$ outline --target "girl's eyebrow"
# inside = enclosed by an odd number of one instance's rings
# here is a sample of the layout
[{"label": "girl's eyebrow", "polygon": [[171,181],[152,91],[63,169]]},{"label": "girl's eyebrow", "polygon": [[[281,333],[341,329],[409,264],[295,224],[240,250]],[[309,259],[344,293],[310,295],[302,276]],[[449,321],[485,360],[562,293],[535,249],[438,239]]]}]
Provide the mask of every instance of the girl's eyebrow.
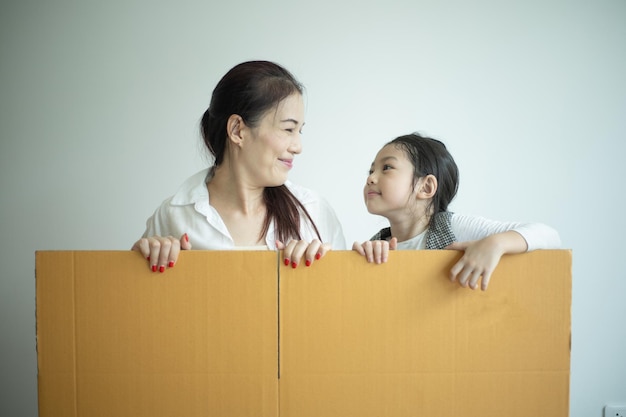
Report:
[{"label": "girl's eyebrow", "polygon": [[387,162],[389,160],[393,160],[397,161],[398,159],[394,156],[388,156],[376,161],[375,161],[371,163],[371,167],[373,167],[374,166],[376,162],[383,163]]}]

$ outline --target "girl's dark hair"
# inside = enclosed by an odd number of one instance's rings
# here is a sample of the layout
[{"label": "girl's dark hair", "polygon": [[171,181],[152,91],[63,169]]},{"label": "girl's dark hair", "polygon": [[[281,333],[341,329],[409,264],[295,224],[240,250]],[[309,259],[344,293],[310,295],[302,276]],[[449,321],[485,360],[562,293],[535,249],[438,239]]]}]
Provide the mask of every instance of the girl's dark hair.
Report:
[{"label": "girl's dark hair", "polygon": [[438,185],[437,191],[430,203],[433,215],[437,213],[447,211],[448,206],[455,196],[458,190],[459,180],[459,170],[453,158],[445,146],[441,141],[431,138],[422,136],[417,133],[401,136],[389,142],[387,145],[393,145],[405,152],[408,158],[414,166],[414,186],[418,179],[431,174],[437,179]]},{"label": "girl's dark hair", "polygon": [[[213,91],[211,101],[201,120],[201,132],[205,145],[214,158],[214,165],[218,166],[223,162],[227,140],[227,121],[231,115],[238,114],[248,126],[255,127],[269,109],[278,105],[282,100],[295,93],[303,95],[304,88],[289,71],[275,63],[266,61],[250,61],[236,65],[223,76]],[[318,238],[322,239],[316,226],[304,206],[284,184],[276,187],[266,187],[263,194],[267,212],[260,238],[266,235],[270,224],[274,220],[277,239],[285,243],[289,238],[300,239],[300,213],[304,214],[317,234]]]}]

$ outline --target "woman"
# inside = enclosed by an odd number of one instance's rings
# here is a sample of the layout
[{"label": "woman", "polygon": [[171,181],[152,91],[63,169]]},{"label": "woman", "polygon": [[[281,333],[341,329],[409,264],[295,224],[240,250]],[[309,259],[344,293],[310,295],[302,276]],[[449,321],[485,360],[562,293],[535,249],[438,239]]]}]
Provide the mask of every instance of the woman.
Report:
[{"label": "woman", "polygon": [[283,249],[284,264],[297,267],[303,257],[308,267],[332,248],[345,249],[345,241],[341,226],[333,210],[326,201],[310,190],[290,183],[287,178],[296,157],[302,151],[301,136],[304,119],[303,87],[288,71],[275,63],[264,61],[249,61],[235,66],[219,82],[213,92],[210,105],[202,117],[201,128],[204,143],[214,159],[213,166],[194,175],[184,183],[176,194],[163,202],[149,219],[143,237],[132,246],[147,258],[153,271],[164,271],[166,266],[173,267],[181,249],[210,249]]}]

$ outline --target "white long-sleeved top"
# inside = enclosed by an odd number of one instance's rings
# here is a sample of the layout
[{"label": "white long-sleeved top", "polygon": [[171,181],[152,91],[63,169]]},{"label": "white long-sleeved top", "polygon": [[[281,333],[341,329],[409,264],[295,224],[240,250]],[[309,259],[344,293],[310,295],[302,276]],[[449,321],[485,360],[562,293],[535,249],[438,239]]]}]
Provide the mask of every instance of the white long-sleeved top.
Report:
[{"label": "white long-sleeved top", "polygon": [[[457,242],[463,242],[467,241],[478,240],[494,234],[509,231],[513,231],[517,232],[526,240],[528,247],[527,251],[539,249],[558,249],[561,245],[560,237],[557,231],[548,225],[541,223],[533,223],[505,222],[493,220],[478,216],[472,216],[452,213],[450,218],[451,228]],[[398,243],[397,250],[420,249],[426,249],[426,238],[427,231],[424,232],[408,240]]]},{"label": "white long-sleeved top", "polygon": [[[188,178],[174,195],[164,201],[146,222],[146,229],[143,236],[147,237],[155,235],[181,237],[184,233],[188,234],[193,249],[209,250],[238,249],[235,244],[223,220],[215,208],[211,206],[206,181],[210,169],[205,169]],[[334,211],[327,201],[313,191],[287,181],[285,185],[304,206],[315,223],[324,243],[331,243],[333,250],[346,250],[346,245],[342,228]],[[307,219],[302,218],[300,229],[301,239],[310,241],[318,238]],[[269,227],[266,237],[267,248],[276,250],[274,227],[273,221]]]}]

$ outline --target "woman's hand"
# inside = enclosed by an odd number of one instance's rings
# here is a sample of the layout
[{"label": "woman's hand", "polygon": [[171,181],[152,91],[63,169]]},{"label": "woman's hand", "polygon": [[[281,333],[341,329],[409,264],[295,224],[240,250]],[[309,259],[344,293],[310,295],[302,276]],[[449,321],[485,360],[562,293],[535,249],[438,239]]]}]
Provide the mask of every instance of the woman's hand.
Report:
[{"label": "woman's hand", "polygon": [[276,240],[276,248],[279,250],[283,250],[284,264],[287,266],[291,264],[292,268],[296,268],[304,256],[306,267],[310,266],[314,261],[320,259],[331,249],[331,245],[328,243],[323,243],[317,239],[310,242],[303,240],[290,240],[286,246],[283,242]]},{"label": "woman's hand", "polygon": [[164,237],[158,236],[154,236],[147,238],[141,238],[133,245],[132,249],[141,253],[149,262],[150,267],[153,272],[159,271],[164,273],[166,265],[170,268],[174,266],[177,260],[180,250],[187,250],[191,249],[191,244],[186,233],[179,239],[170,236]]},{"label": "woman's hand", "polygon": [[367,262],[379,264],[387,262],[389,250],[395,250],[397,247],[397,238],[393,237],[389,241],[383,240],[367,241],[362,243],[354,242],[352,249],[356,251],[360,254],[366,257]]}]

